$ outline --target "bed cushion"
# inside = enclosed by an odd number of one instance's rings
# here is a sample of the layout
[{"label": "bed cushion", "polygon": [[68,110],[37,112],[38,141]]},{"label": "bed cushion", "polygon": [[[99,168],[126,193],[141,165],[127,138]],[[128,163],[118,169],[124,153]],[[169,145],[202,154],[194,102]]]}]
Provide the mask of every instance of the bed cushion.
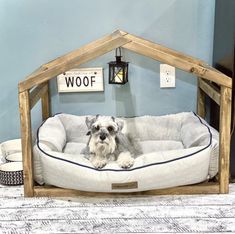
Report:
[{"label": "bed cushion", "polygon": [[34,147],[34,178],[40,184],[47,184],[65,188],[71,188],[85,191],[108,192],[130,192],[173,187],[178,186],[199,183],[215,176],[218,171],[218,157],[219,153],[218,144],[218,132],[211,127],[202,119],[193,112],[186,112],[163,116],[145,116],[129,118],[122,118],[125,123],[123,131],[138,140],[144,154],[137,157],[133,166],[129,169],[123,169],[118,166],[116,162],[109,162],[103,169],[95,169],[91,163],[81,154],[81,150],[85,147],[88,140],[87,129],[85,122],[86,116],[77,116],[66,114],[58,114],[46,120],[38,130],[37,141]]}]

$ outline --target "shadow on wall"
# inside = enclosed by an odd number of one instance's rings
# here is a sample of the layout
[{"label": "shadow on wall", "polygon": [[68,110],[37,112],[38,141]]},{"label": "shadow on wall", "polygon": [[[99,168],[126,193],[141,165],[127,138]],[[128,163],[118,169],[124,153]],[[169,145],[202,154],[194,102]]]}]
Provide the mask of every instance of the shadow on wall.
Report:
[{"label": "shadow on wall", "polygon": [[130,82],[129,82],[122,86],[120,85],[113,85],[113,93],[112,98],[116,103],[116,114],[117,112],[119,116],[130,116],[128,117],[135,115],[136,111],[136,98],[134,94],[132,94],[130,87]]}]

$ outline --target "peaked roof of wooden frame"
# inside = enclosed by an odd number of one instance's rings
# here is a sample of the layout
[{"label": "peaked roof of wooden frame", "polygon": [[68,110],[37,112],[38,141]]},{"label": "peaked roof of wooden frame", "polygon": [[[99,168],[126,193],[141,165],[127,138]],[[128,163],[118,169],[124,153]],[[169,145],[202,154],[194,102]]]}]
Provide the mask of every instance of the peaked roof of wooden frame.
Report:
[{"label": "peaked roof of wooden frame", "polygon": [[195,74],[195,75],[216,83],[220,85],[232,88],[232,79],[200,60],[160,45],[141,38],[120,30],[117,30],[109,35],[83,46],[78,49],[45,64],[40,67],[25,79],[19,83],[19,93],[30,89],[37,85],[45,82],[64,72],[69,70],[98,57],[119,47],[122,47],[139,54],[170,65],[187,72]]}]

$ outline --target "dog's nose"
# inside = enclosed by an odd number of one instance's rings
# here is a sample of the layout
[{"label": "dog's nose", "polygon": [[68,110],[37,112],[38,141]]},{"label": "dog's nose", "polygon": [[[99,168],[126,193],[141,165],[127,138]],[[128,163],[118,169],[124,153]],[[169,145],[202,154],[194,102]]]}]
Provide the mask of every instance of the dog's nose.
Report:
[{"label": "dog's nose", "polygon": [[104,135],[100,135],[100,138],[103,142],[106,138],[106,136]]}]

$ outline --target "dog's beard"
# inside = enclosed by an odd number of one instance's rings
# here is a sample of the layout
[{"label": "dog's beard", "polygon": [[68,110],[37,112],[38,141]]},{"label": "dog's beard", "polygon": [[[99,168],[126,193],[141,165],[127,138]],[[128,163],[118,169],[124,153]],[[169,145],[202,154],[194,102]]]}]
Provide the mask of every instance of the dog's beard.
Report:
[{"label": "dog's beard", "polygon": [[90,152],[91,152],[97,155],[105,157],[110,154],[111,154],[115,151],[116,147],[116,143],[114,138],[113,140],[112,136],[110,139],[106,139],[103,141],[95,138],[97,137],[92,136],[89,143]]}]

